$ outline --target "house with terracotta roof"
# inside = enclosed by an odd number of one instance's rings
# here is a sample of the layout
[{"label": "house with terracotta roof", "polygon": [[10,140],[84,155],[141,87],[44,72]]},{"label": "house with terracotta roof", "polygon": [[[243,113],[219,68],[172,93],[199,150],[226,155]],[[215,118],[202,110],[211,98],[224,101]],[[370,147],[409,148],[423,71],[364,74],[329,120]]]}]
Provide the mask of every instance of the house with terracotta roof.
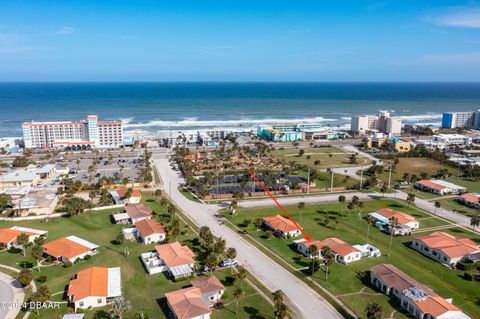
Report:
[{"label": "house with terracotta roof", "polygon": [[[373,219],[375,226],[380,229],[388,233],[392,232],[396,235],[405,235],[409,234],[414,230],[419,228],[419,221],[414,217],[408,214],[388,208],[382,208],[375,212],[369,214]],[[397,225],[393,227],[390,224],[390,218],[395,218],[397,222]]]},{"label": "house with terracotta roof", "polygon": [[105,306],[110,303],[116,298],[121,297],[121,274],[120,267],[111,268],[103,267],[91,267],[78,272],[76,278],[71,280],[68,287],[67,297],[69,303],[73,304],[75,310],[80,309],[85,309]]},{"label": "house with terracotta roof", "polygon": [[263,225],[272,230],[276,234],[284,238],[296,237],[300,235],[301,231],[293,221],[282,216],[278,214],[274,216],[267,216],[262,218]]},{"label": "house with terracotta roof", "polygon": [[8,228],[0,229],[0,246],[9,249],[12,247],[19,248],[23,247],[17,243],[17,238],[20,234],[24,234],[28,236],[28,242],[33,243],[37,238],[42,237],[46,237],[48,233],[47,231],[40,230],[22,227],[16,226],[12,226],[14,227]]},{"label": "house with terracotta roof", "polygon": [[113,218],[116,224],[136,224],[138,221],[146,219],[151,219],[153,212],[151,208],[142,204],[137,205],[129,205],[125,206],[125,210],[124,213],[114,214]]},{"label": "house with terracotta roof", "polygon": [[225,289],[219,280],[214,275],[208,278],[195,280],[191,282],[192,286],[165,294],[169,308],[174,318],[179,319],[209,319],[213,308],[216,303],[220,302]]},{"label": "house with terracotta roof", "polygon": [[149,274],[155,274],[161,272],[167,272],[175,279],[191,276],[193,275],[195,270],[194,263],[194,254],[189,247],[181,245],[179,242],[173,242],[156,246],[154,252],[149,252],[141,254],[142,261],[146,269]]},{"label": "house with terracotta roof", "polygon": [[460,200],[460,202],[461,202],[466,206],[477,209],[480,209],[480,194],[474,193],[465,193],[467,194],[463,194]]},{"label": "house with terracotta roof", "polygon": [[335,256],[335,261],[342,263],[346,265],[352,262],[360,260],[362,257],[361,251],[357,249],[338,238],[334,237],[330,237],[320,241],[320,248],[326,246],[327,246],[331,249]]},{"label": "house with terracotta roof", "polygon": [[472,319],[462,312],[459,308],[452,304],[452,300],[447,300],[437,295],[434,291],[418,282],[391,264],[380,264],[370,269],[370,281],[372,285],[388,296],[392,296],[398,299],[400,306],[411,314],[414,318],[421,319]]},{"label": "house with terracotta roof", "polygon": [[313,257],[312,255],[309,250],[311,246],[315,246],[317,247],[319,252],[317,256],[313,256],[319,258],[321,257],[321,253],[320,251],[323,246],[322,247],[322,242],[319,240],[307,240],[302,238],[294,241],[295,248],[296,248],[298,252],[302,253],[304,256],[312,258]]},{"label": "house with terracotta roof", "polygon": [[139,204],[141,200],[142,195],[140,190],[132,187],[130,197],[127,198],[126,195],[128,191],[128,188],[124,187],[113,190],[109,191],[110,195],[111,195],[115,202],[115,204]]},{"label": "house with terracotta roof", "polygon": [[92,256],[98,253],[99,246],[80,238],[76,236],[69,236],[67,237],[63,237],[53,241],[47,243],[42,246],[44,254],[53,257],[56,261],[65,262],[70,262],[75,263],[77,260],[85,258],[88,255]]},{"label": "house with terracotta roof", "polygon": [[416,188],[423,191],[429,192],[440,195],[453,194],[462,194],[467,192],[467,188],[442,180],[431,179],[429,180],[422,180],[418,181],[415,185]]},{"label": "house with terracotta roof", "polygon": [[139,221],[135,224],[136,232],[136,237],[144,244],[148,244],[161,242],[165,241],[166,237],[166,231],[163,225],[157,221],[153,219],[144,219]]},{"label": "house with terracotta roof", "polygon": [[480,246],[470,239],[463,237],[457,237],[448,233],[440,231],[438,231],[428,235],[417,237],[412,240],[411,247],[432,259],[436,261],[451,267],[455,266],[457,262],[462,261],[467,256],[473,254],[480,253]]}]

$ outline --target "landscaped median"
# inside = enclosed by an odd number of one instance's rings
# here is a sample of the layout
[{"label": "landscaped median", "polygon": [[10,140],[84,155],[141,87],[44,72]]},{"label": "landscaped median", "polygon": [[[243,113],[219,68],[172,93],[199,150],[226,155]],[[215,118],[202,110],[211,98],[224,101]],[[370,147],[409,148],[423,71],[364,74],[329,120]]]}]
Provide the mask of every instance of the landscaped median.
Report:
[{"label": "landscaped median", "polygon": [[[32,269],[33,277],[37,286],[46,285],[52,294],[49,300],[62,301],[59,309],[50,309],[40,310],[38,316],[34,311],[29,318],[55,318],[70,311],[64,299],[64,292],[70,280],[80,271],[93,266],[110,267],[120,267],[122,292],[124,299],[129,301],[132,307],[126,314],[125,318],[135,318],[136,314],[143,313],[146,318],[168,318],[170,314],[164,297],[165,293],[180,289],[190,282],[189,280],[175,282],[162,273],[150,275],[146,272],[140,258],[140,254],[154,249],[155,244],[142,245],[138,242],[125,241],[123,245],[117,243],[118,236],[122,228],[132,226],[113,224],[111,214],[119,212],[118,209],[82,213],[78,216],[63,217],[46,221],[41,220],[13,222],[0,221],[0,228],[9,228],[13,226],[21,226],[48,231],[47,242],[66,236],[75,235],[98,245],[98,253],[90,258],[79,261],[69,267],[59,264],[47,263],[39,270]],[[238,318],[247,318],[253,316],[272,317],[273,309],[269,301],[265,300],[262,295],[251,283],[259,284],[248,274],[248,280],[244,280],[243,285],[244,297],[239,301]],[[240,283],[234,280],[230,268],[213,272],[225,287],[224,303],[225,307],[221,309],[213,309],[212,318],[236,318],[236,304],[233,291]],[[6,251],[0,252],[0,263],[12,266],[19,269],[23,267],[32,268],[37,264],[31,254],[32,246],[26,248],[25,258],[21,251],[13,252]],[[149,205],[156,213],[155,218],[161,220],[163,215],[168,213],[166,207],[150,193],[145,193],[143,197],[143,203]],[[180,233],[176,238],[179,242],[189,245],[193,243],[198,236],[192,227],[186,224],[180,219]],[[86,318],[109,318],[111,306],[85,310]],[[46,276],[46,282],[39,282],[40,276]],[[27,291],[27,298],[32,294]],[[124,251],[129,251],[127,256]],[[264,292],[263,286],[260,291]]]},{"label": "landscaped median", "polygon": [[388,208],[410,214],[420,222],[420,228],[411,235],[393,238],[390,256],[388,255],[390,236],[371,225],[368,230],[370,244],[380,249],[383,257],[368,258],[353,262],[345,266],[337,262],[330,266],[330,273],[327,281],[323,269],[314,273],[313,277],[309,277],[308,268],[310,264],[310,258],[304,256],[297,251],[293,241],[299,238],[280,239],[273,236],[270,231],[258,229],[255,220],[280,213],[277,207],[267,208],[238,209],[233,217],[228,209],[223,212],[228,221],[227,225],[241,232],[246,231],[245,237],[293,273],[299,275],[301,270],[303,279],[311,278],[338,298],[360,316],[364,316],[365,300],[374,301],[382,306],[385,317],[393,314],[392,318],[406,318],[396,303],[369,285],[366,275],[369,269],[378,264],[389,263],[394,265],[445,298],[453,298],[453,303],[474,318],[480,316],[480,307],[475,299],[478,292],[478,282],[468,281],[463,278],[463,271],[451,269],[430,259],[409,247],[412,237],[428,234],[436,230],[441,230],[454,235],[468,237],[480,243],[480,237],[472,233],[456,227],[447,221],[414,208],[399,200],[382,198],[377,200],[365,201],[362,208],[347,209],[347,205],[336,203],[308,205],[302,210],[301,219],[299,207],[293,206],[285,208],[312,239],[322,240],[328,237],[337,237],[350,244],[365,244],[367,235],[368,224],[362,217],[381,208]]}]

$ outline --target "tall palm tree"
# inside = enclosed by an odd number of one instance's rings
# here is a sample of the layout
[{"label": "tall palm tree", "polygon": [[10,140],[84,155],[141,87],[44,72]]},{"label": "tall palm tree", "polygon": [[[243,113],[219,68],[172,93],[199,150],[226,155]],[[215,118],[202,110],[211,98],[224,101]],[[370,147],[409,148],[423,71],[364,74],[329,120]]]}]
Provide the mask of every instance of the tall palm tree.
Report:
[{"label": "tall palm tree", "polygon": [[240,280],[240,288],[243,288],[243,280],[247,277],[247,273],[244,267],[238,267],[237,272],[235,275],[236,278]]},{"label": "tall palm tree", "polygon": [[435,215],[437,211],[437,209],[441,207],[441,202],[437,200],[437,201],[434,202],[434,208],[435,206],[434,213]]},{"label": "tall palm tree", "polygon": [[239,301],[244,298],[245,294],[244,290],[241,288],[236,288],[233,293],[233,295],[236,301],[236,309],[235,314],[238,315],[238,311]]},{"label": "tall palm tree", "polygon": [[236,200],[232,200],[231,204],[230,205],[231,213],[232,217],[235,213],[236,209],[238,206],[238,201]]},{"label": "tall palm tree", "polygon": [[369,241],[369,233],[370,225],[374,222],[374,218],[370,215],[367,215],[366,218],[367,224],[366,241],[367,245]]},{"label": "tall palm tree", "polygon": [[378,303],[372,302],[366,305],[365,311],[367,319],[382,319],[383,317],[383,310],[381,306]]},{"label": "tall palm tree", "polygon": [[415,195],[412,193],[408,193],[407,198],[408,206],[412,206],[410,205],[413,204],[415,201]]},{"label": "tall palm tree", "polygon": [[297,207],[300,211],[300,216],[299,221],[303,220],[302,219],[302,212],[305,207],[305,203],[303,202],[299,202],[297,206]]},{"label": "tall palm tree", "polygon": [[475,230],[476,227],[480,226],[480,214],[477,213],[477,214],[471,217],[470,220],[470,225],[471,225],[473,230]]},{"label": "tall palm tree", "polygon": [[123,297],[116,297],[112,305],[112,309],[111,310],[112,314],[120,319],[122,319],[123,314],[130,310],[131,309],[131,305],[129,301],[124,299]]},{"label": "tall palm tree", "polygon": [[392,218],[389,218],[389,223],[390,239],[388,251],[387,256],[389,256],[391,251],[392,244],[395,230],[395,228],[398,224],[398,219],[394,217],[390,217]]},{"label": "tall palm tree", "polygon": [[331,249],[331,248],[327,246],[323,246],[321,249],[323,260],[323,264],[324,264],[326,268],[325,275],[325,280],[328,281],[329,267],[332,263],[333,264],[335,258],[334,254]]},{"label": "tall palm tree", "polygon": [[319,250],[317,246],[315,245],[311,245],[308,249],[309,254],[311,259],[310,268],[310,272],[312,276],[313,276],[315,269],[315,264],[319,254]]}]

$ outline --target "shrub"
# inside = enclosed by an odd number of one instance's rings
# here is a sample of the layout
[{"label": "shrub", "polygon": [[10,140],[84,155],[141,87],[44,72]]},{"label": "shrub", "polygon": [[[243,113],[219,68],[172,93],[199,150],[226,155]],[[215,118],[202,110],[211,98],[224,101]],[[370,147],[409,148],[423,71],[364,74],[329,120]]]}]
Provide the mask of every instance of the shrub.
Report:
[{"label": "shrub", "polygon": [[473,281],[473,275],[471,273],[467,272],[465,272],[464,275],[464,279],[469,281]]},{"label": "shrub", "polygon": [[45,275],[40,275],[37,279],[38,282],[43,283],[47,281],[48,279],[49,278]]},{"label": "shrub", "polygon": [[66,262],[65,262],[63,266],[65,267],[63,268],[69,268],[73,266],[73,263],[69,261],[68,261]]},{"label": "shrub", "polygon": [[456,266],[458,269],[466,271],[475,270],[478,265],[474,263],[458,262]]},{"label": "shrub", "polygon": [[91,255],[86,255],[84,258],[85,262],[86,261],[91,259]]},{"label": "shrub", "polygon": [[22,249],[18,248],[16,248],[12,246],[8,251],[11,253],[16,254],[22,252]]}]

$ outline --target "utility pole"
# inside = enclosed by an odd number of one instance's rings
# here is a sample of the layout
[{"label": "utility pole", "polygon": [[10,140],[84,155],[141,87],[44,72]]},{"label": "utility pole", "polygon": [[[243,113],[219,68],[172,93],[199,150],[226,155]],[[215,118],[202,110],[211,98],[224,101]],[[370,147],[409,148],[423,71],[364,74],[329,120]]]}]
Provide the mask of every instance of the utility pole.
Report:
[{"label": "utility pole", "polygon": [[389,190],[391,187],[391,178],[392,168],[392,164],[390,164],[389,167],[389,172],[388,185]]},{"label": "utility pole", "polygon": [[363,187],[363,166],[361,169],[360,184],[360,191]]},{"label": "utility pole", "polygon": [[310,188],[310,168],[308,168],[307,183],[307,194],[309,194]]}]

